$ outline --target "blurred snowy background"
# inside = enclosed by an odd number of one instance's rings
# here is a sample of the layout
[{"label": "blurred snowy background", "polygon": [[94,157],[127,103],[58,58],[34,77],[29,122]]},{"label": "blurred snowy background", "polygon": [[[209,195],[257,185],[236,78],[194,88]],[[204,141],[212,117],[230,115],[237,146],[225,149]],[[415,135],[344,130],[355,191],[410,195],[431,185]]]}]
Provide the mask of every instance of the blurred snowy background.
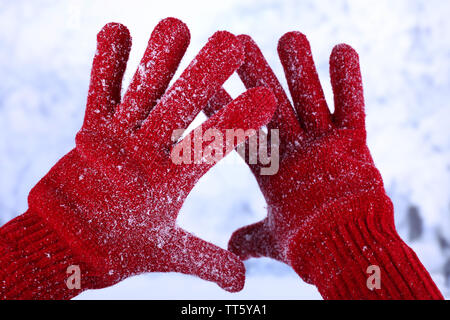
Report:
[{"label": "blurred snowy background", "polygon": [[[191,30],[191,44],[180,69],[184,68],[216,29],[252,34],[284,85],[282,69],[276,53],[277,40],[287,31],[300,30],[308,36],[328,100],[332,101],[328,70],[328,58],[333,46],[341,41],[350,44],[360,53],[367,109],[368,142],[376,163],[383,176],[387,190],[396,207],[396,221],[400,234],[416,251],[446,296],[450,298],[450,287],[445,286],[445,277],[450,277],[450,2],[445,0],[315,0],[269,1],[263,0],[201,1],[21,1],[0,0],[0,165],[0,225],[27,210],[27,193],[59,158],[74,146],[74,137],[82,122],[90,72],[90,66],[96,46],[96,34],[106,22],[121,22],[129,28],[134,41],[126,76],[126,87],[145,49],[150,32],[160,19],[173,15],[187,23]],[[179,217],[179,224],[205,239],[225,248],[230,235],[236,228],[261,219],[265,214],[265,203],[250,172],[236,155],[232,155],[202,179],[188,198]],[[148,274],[129,279],[111,288],[83,293],[79,298],[184,298],[313,299],[321,298],[315,288],[302,282],[296,274],[286,266],[268,259],[254,259],[247,262],[247,282],[243,291],[236,294],[226,293],[213,284],[192,277],[175,274]],[[225,85],[234,96],[245,90],[234,75]]]}]

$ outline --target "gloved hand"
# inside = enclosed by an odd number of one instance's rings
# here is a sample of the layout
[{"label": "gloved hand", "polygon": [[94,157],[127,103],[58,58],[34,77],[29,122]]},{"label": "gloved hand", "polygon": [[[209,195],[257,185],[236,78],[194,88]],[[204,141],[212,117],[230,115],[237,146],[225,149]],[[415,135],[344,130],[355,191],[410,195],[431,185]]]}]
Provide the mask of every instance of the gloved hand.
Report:
[{"label": "gloved hand", "polygon": [[[245,47],[245,62],[237,72],[247,88],[264,85],[272,89],[278,101],[278,108],[268,127],[269,135],[272,129],[279,129],[280,142],[279,171],[273,175],[260,175],[260,165],[250,165],[268,205],[268,215],[264,220],[237,230],[229,240],[229,249],[244,259],[264,256],[279,260],[293,267],[304,280],[317,286],[323,297],[329,299],[368,299],[372,298],[411,299],[416,298],[431,299],[443,297],[413,251],[399,238],[394,225],[392,204],[385,192],[381,176],[375,166],[366,143],[364,103],[362,83],[357,52],[347,45],[339,45],[334,48],[330,60],[330,73],[334,96],[335,112],[331,114],[326,103],[313,60],[309,44],[305,36],[298,32],[289,32],[279,40],[278,50],[295,108],[290,103],[280,84],[255,43],[249,36],[239,36]],[[211,115],[231,100],[223,88],[209,103],[206,113]],[[381,285],[379,289],[370,284],[371,265],[380,269]]]},{"label": "gloved hand", "polygon": [[[171,159],[173,130],[186,128],[214,93],[242,63],[243,49],[237,38],[228,32],[216,32],[177,81],[164,93],[188,45],[190,37],[187,27],[177,19],[169,18],[160,22],[153,32],[143,58],[122,101],[120,97],[121,83],[130,50],[131,40],[128,30],[122,25],[113,23],[106,25],[98,35],[98,46],[94,59],[84,124],[76,138],[76,147],[60,160],[29,194],[29,211],[0,228],[0,297],[4,299],[21,298],[59,299],[73,297],[83,290],[109,286],[127,277],[146,272],[179,272],[198,276],[203,279],[216,282],[221,287],[232,292],[242,290],[245,270],[241,261],[232,253],[200,239],[177,226],[176,219],[183,202],[197,181],[215,162],[207,162],[177,165]],[[227,105],[222,111],[202,125],[204,131],[212,127],[222,133],[227,129],[257,129],[269,121],[276,107],[276,101],[271,91],[262,87],[248,91]],[[69,290],[66,285],[67,267],[77,265],[81,270],[81,290]],[[202,147],[206,147],[209,141],[205,141]]]}]

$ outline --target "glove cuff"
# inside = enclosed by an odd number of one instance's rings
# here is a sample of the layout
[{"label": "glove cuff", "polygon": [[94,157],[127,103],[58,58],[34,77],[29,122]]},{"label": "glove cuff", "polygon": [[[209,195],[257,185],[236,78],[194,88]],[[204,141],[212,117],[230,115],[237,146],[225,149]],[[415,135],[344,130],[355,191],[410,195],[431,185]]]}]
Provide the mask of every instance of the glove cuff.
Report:
[{"label": "glove cuff", "polygon": [[317,286],[319,291],[325,299],[443,299],[442,295],[426,270],[412,249],[405,244],[396,231],[393,216],[393,207],[389,198],[383,192],[378,195],[363,195],[357,198],[347,199],[342,199],[325,209],[321,215],[312,221],[308,222],[297,235],[291,244],[288,258],[296,272],[306,281]]},{"label": "glove cuff", "polygon": [[[0,299],[70,299],[86,289],[95,287],[95,281],[94,272],[75,255],[64,240],[37,215],[32,212],[28,211],[22,215],[12,220],[0,228]],[[69,266],[80,267],[80,288],[69,289],[66,281],[75,273]],[[72,287],[76,285],[75,281],[70,281]]]}]

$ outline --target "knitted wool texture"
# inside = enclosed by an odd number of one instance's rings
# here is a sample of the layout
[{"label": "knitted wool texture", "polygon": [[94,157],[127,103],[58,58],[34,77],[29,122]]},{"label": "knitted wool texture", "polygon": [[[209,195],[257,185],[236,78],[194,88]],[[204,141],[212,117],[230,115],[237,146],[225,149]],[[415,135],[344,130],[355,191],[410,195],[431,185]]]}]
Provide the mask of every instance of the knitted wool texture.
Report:
[{"label": "knitted wool texture", "polygon": [[[366,143],[364,101],[358,54],[349,45],[337,45],[330,56],[330,72],[334,98],[335,112],[330,114],[318,77],[308,41],[304,35],[298,32],[289,32],[279,40],[278,50],[294,105],[293,107],[279,82],[254,41],[248,36],[239,36],[245,48],[245,62],[238,70],[238,74],[247,88],[266,86],[272,89],[278,101],[278,107],[268,127],[268,131],[279,128],[280,143],[279,170],[275,175],[260,175],[260,165],[249,164],[267,201],[268,215],[264,220],[237,230],[229,240],[229,249],[245,260],[252,257],[270,257],[290,265],[306,281],[315,285],[325,299],[442,299],[442,295],[413,251],[402,241],[395,229],[392,204],[385,192],[381,176],[373,161]],[[210,102],[205,110],[209,117],[232,99],[222,88]],[[380,288],[375,287],[372,276],[374,266],[379,272]]]},{"label": "knitted wool texture", "polygon": [[[109,286],[127,277],[145,272],[179,272],[198,276],[203,279],[216,282],[220,287],[232,292],[243,289],[245,270],[243,263],[232,253],[200,239],[177,226],[175,222],[179,211],[186,197],[199,179],[215,163],[209,162],[178,165],[171,161],[172,131],[186,128],[226,80],[243,63],[243,49],[238,38],[227,32],[216,32],[189,66],[166,92],[167,87],[188,45],[190,37],[187,27],[180,20],[169,18],[160,22],[151,35],[147,49],[127,91],[121,100],[121,84],[131,45],[131,38],[125,26],[113,23],[106,25],[98,35],[84,123],[76,138],[76,147],[60,160],[30,192],[28,211],[0,228],[0,299],[67,299],[75,296],[84,290]],[[266,87],[247,91],[202,125],[203,130],[213,128],[223,133],[227,129],[258,129],[270,120],[276,107],[276,99]],[[73,265],[81,268],[81,289],[70,289],[66,286],[67,268]]]}]

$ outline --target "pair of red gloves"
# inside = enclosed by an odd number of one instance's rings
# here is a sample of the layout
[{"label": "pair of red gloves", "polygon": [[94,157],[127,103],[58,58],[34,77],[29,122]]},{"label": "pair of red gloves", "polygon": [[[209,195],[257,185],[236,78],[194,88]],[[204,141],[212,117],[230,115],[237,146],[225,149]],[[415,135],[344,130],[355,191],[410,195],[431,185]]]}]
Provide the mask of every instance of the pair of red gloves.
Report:
[{"label": "pair of red gloves", "polygon": [[[289,264],[304,280],[317,286],[324,299],[442,299],[441,294],[413,251],[402,241],[395,230],[392,205],[384,190],[382,179],[373,162],[366,144],[363,93],[357,53],[350,46],[340,45],[333,50],[330,61],[330,70],[335,100],[335,113],[330,115],[317,75],[308,42],[302,34],[293,32],[281,37],[278,49],[294,104],[293,109],[281,86],[256,45],[248,36],[235,36],[227,32],[216,32],[179,78],[167,89],[190,40],[189,30],[180,20],[169,18],[160,22],[151,35],[148,47],[125,95],[121,99],[121,84],[131,45],[129,31],[121,24],[107,24],[98,35],[98,43],[93,65],[84,124],[76,138],[76,147],[59,161],[30,192],[28,211],[0,228],[0,299],[60,299],[74,297],[84,290],[109,286],[130,276],[146,272],[180,272],[213,281],[226,290],[233,292],[241,290],[245,279],[245,268],[240,259],[267,256]],[[227,129],[257,129],[267,124],[269,135],[272,129],[279,129],[279,172],[273,175],[260,175],[258,164],[249,164],[267,201],[269,215],[263,221],[236,231],[231,238],[228,251],[200,239],[176,226],[176,218],[184,200],[199,179],[214,163],[175,164],[169,155],[176,144],[172,139],[173,130],[187,127],[202,109],[211,117],[201,126],[203,131],[212,128],[225,134]],[[236,69],[248,90],[233,101],[221,86]],[[68,285],[69,271],[79,269],[81,284],[74,288]],[[371,286],[368,270],[376,270],[378,286]]]}]

